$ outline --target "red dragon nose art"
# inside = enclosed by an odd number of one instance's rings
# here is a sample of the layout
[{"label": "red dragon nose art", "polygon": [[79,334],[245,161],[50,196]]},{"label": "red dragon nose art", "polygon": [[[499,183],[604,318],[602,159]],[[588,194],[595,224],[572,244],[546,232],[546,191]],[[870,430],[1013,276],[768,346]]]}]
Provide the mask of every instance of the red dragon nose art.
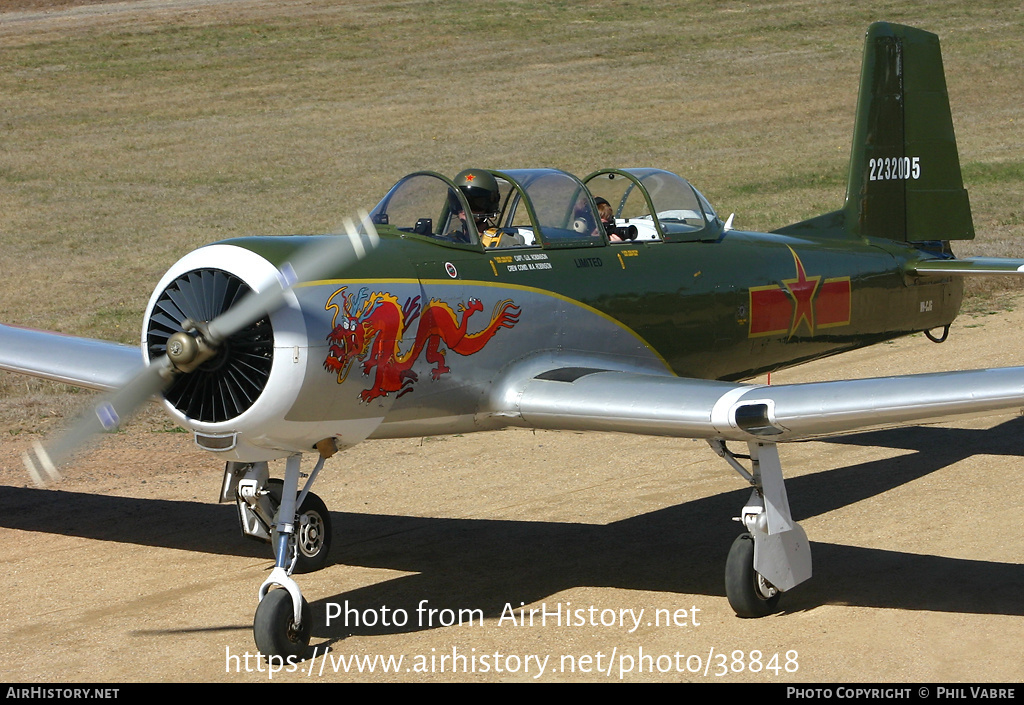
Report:
[{"label": "red dragon nose art", "polygon": [[[366,288],[345,296],[346,287],[341,287],[328,298],[324,310],[334,310],[333,328],[327,339],[330,345],[324,368],[337,375],[338,384],[344,383],[353,364],[360,363],[364,376],[376,369],[373,385],[359,393],[363,403],[394,392],[399,396],[412,391],[418,377],[412,368],[425,348],[427,361],[436,366],[430,371],[434,381],[450,371],[445,359],[446,349],[463,356],[473,355],[483,349],[500,328],[512,328],[518,321],[520,309],[510,298],[496,303],[488,324],[479,332],[467,333],[469,318],[483,309],[483,303],[474,297],[458,305],[459,315],[445,302],[433,298],[424,308],[418,296],[408,298],[400,307],[396,296],[387,292],[368,293]],[[415,340],[407,350],[402,351],[403,337],[415,322]],[[339,294],[342,304],[334,303]]]}]

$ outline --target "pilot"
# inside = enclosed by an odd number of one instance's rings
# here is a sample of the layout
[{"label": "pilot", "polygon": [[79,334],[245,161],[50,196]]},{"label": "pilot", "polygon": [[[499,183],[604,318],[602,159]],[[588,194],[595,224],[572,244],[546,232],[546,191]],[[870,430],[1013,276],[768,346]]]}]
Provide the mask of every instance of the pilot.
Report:
[{"label": "pilot", "polygon": [[496,180],[488,171],[480,169],[468,169],[459,173],[454,180],[455,184],[464,194],[472,212],[477,226],[478,231],[482,232],[490,228],[495,227],[493,221],[497,216],[500,208],[500,191]]},{"label": "pilot", "polygon": [[[485,247],[498,246],[503,234],[498,231],[495,222],[499,215],[501,198],[498,183],[491,173],[482,169],[466,169],[455,177],[454,182],[464,195],[470,207],[477,230]],[[458,218],[466,218],[460,207],[457,212]]]}]

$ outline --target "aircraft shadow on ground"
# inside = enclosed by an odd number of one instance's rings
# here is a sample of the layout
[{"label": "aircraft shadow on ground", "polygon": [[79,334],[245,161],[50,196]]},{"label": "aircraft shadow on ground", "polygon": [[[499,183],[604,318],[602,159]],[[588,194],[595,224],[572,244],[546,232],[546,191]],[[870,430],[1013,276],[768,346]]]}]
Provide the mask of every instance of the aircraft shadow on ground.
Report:
[{"label": "aircraft shadow on ground", "polygon": [[[504,607],[545,601],[565,589],[586,586],[724,596],[723,565],[730,544],[740,529],[731,521],[748,497],[748,488],[691,501],[605,525],[596,524],[432,518],[333,512],[335,539],[332,562],[415,573],[313,601],[314,637],[334,640],[353,634],[378,634],[421,630],[415,613],[422,600],[433,610],[479,609],[488,619],[500,616]],[[815,576],[783,599],[784,611],[802,611],[825,603],[968,613],[1024,615],[1024,565],[940,557],[812,541]],[[235,556],[269,557],[269,547],[243,539],[237,528],[234,507],[184,501],[123,498],[53,490],[0,487],[0,527]],[[1024,419],[1018,418],[983,431],[920,427],[843,437],[837,443],[907,448],[919,452],[805,475],[786,481],[796,520],[801,520],[835,510],[919,479],[974,454],[1019,454]],[[325,625],[327,603],[345,604],[360,610],[403,609],[413,617],[404,627]],[[645,605],[607,605],[614,608]]]}]

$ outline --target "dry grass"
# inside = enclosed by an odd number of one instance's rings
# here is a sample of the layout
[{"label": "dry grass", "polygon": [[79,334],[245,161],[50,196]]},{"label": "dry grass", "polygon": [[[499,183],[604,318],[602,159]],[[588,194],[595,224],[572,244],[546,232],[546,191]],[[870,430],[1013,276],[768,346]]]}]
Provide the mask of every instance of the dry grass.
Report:
[{"label": "dry grass", "polygon": [[200,244],[237,235],[326,231],[355,208],[372,205],[403,173],[428,167],[451,175],[466,166],[557,166],[581,175],[608,165],[663,167],[689,177],[726,214],[735,211],[737,227],[768,230],[841,205],[863,34],[870,21],[884,19],[922,26],[941,35],[966,181],[971,190],[979,239],[959,249],[965,254],[1022,255],[1024,146],[1023,15],[1005,2],[835,2],[780,0],[758,3],[600,0],[583,4],[518,0],[472,3],[443,0],[343,2],[264,0],[147,0],[82,7],[48,14],[0,12],[0,125],[0,222],[1,320],[128,342],[137,339],[142,309],[157,278],[176,258]]}]

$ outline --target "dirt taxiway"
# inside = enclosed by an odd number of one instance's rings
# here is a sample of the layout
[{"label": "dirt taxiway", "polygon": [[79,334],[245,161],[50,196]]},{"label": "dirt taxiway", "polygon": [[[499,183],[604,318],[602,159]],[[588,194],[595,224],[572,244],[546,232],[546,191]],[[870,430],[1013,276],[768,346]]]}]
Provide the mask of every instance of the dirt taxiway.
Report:
[{"label": "dirt taxiway", "polygon": [[[1024,418],[1004,416],[941,426],[884,431],[782,447],[782,456],[793,510],[812,540],[815,577],[783,598],[781,613],[755,621],[735,618],[723,594],[722,563],[739,526],[730,521],[748,496],[743,484],[702,442],[617,435],[508,431],[472,435],[366,443],[332,459],[316,488],[332,510],[336,538],[327,569],[298,579],[313,606],[316,658],[274,675],[255,659],[251,628],[257,589],[272,566],[268,547],[241,539],[232,506],[215,504],[221,469],[183,434],[131,429],[110,437],[69,471],[65,482],[44,490],[31,487],[18,459],[29,439],[12,435],[0,451],[0,548],[5,578],[0,604],[0,653],[6,681],[326,681],[657,680],[773,682],[936,681],[1019,682],[1024,675],[1019,656],[1024,637],[1024,550],[1018,530],[1024,503],[1013,481],[1024,468]],[[917,337],[776,374],[772,383],[1015,364],[1024,309],[1010,313],[962,319],[942,346]],[[508,619],[559,611],[565,619]]]}]

